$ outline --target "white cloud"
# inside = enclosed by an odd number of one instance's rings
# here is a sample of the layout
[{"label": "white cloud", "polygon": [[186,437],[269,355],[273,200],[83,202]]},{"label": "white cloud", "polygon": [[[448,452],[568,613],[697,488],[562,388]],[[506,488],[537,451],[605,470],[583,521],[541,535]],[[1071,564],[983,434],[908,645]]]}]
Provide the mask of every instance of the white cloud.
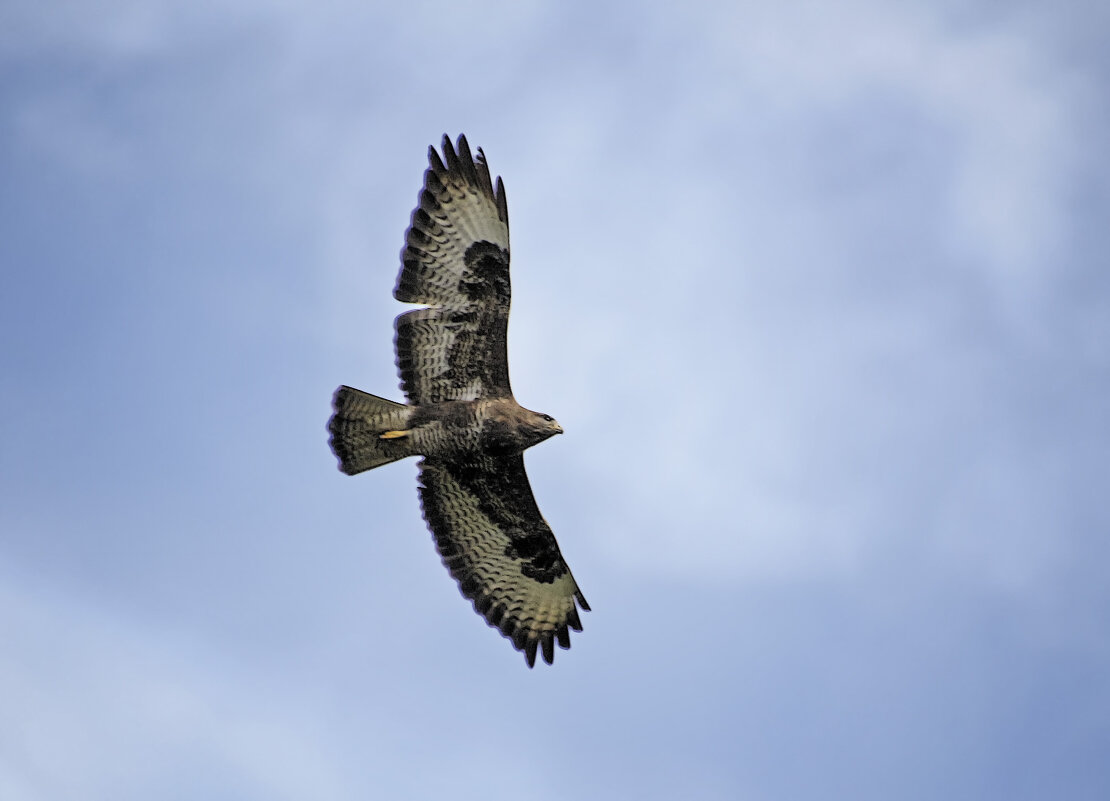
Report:
[{"label": "white cloud", "polygon": [[[947,224],[958,233],[969,262],[987,268],[993,289],[1006,296],[1033,294],[1050,275],[1053,255],[1067,229],[1067,189],[1078,165],[1078,151],[1086,144],[1076,134],[1079,101],[1084,97],[1085,87],[1030,35],[1037,22],[1016,14],[990,26],[966,27],[949,21],[945,7],[857,2],[850,4],[799,3],[783,8],[740,6],[714,22],[712,73],[722,77],[735,99],[758,100],[766,110],[794,119],[797,125],[819,125],[823,112],[872,96],[897,98],[952,134],[954,163]],[[751,113],[732,105],[731,114]],[[718,113],[729,113],[727,102]]]}]

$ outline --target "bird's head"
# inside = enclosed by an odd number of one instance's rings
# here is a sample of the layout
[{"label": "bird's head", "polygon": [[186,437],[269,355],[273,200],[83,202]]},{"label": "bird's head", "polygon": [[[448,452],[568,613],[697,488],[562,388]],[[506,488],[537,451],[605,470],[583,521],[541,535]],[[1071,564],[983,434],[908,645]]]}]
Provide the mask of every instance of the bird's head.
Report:
[{"label": "bird's head", "polygon": [[534,445],[547,439],[554,435],[564,433],[563,429],[553,417],[547,414],[530,411],[526,425],[527,431],[526,437],[529,442],[528,446]]}]

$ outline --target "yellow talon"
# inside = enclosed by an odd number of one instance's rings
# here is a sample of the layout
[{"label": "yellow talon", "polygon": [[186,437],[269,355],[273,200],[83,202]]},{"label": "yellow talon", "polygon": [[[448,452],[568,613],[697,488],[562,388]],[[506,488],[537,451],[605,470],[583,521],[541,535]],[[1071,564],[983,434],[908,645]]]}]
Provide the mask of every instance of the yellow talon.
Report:
[{"label": "yellow talon", "polygon": [[379,438],[385,440],[403,438],[408,436],[410,432],[409,430],[390,430],[392,431],[387,431],[379,435]]}]

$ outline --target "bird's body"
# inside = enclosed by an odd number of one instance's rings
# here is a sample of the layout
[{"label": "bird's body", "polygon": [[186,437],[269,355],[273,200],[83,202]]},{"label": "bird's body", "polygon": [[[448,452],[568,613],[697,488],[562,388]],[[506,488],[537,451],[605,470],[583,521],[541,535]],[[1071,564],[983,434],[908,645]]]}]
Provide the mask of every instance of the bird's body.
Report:
[{"label": "bird's body", "polygon": [[396,403],[343,385],[334,393],[330,443],[343,473],[354,474],[409,456],[420,456],[421,507],[444,563],[478,611],[534,663],[538,648],[550,664],[555,644],[569,648],[569,629],[582,630],[577,609],[589,610],[533,497],[523,465],[522,451],[563,431],[551,416],[522,408],[516,401],[509,385],[506,340],[510,298],[507,203],[500,177],[494,186],[480,149],[475,161],[464,136],[459,137],[456,152],[447,136],[443,141],[443,161],[432,147],[419,204],[412,215],[394,295],[398,300],[426,305],[398,316],[395,324],[397,362],[408,404]]},{"label": "bird's body", "polygon": [[[352,475],[370,468],[361,466],[360,456],[368,453],[389,458],[381,464],[414,455],[453,461],[464,461],[477,457],[513,456],[563,430],[550,417],[524,409],[511,398],[490,398],[468,401],[445,401],[425,406],[400,405],[343,385],[337,391],[332,403],[338,412],[332,424],[333,433],[339,432],[332,445],[341,460],[341,470]],[[352,410],[357,406],[381,409],[377,416],[360,416]]]}]

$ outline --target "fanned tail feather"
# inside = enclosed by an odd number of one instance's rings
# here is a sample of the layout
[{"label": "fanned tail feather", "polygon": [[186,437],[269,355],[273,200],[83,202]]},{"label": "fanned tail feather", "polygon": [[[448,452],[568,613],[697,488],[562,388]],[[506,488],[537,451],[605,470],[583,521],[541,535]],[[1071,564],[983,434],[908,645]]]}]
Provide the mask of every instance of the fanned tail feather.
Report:
[{"label": "fanned tail feather", "polygon": [[329,443],[339,462],[339,469],[350,476],[400,459],[413,454],[407,437],[399,436],[382,437],[387,432],[396,432],[405,430],[413,408],[346,386],[340,386],[333,395],[333,414],[327,426],[331,435]]}]

